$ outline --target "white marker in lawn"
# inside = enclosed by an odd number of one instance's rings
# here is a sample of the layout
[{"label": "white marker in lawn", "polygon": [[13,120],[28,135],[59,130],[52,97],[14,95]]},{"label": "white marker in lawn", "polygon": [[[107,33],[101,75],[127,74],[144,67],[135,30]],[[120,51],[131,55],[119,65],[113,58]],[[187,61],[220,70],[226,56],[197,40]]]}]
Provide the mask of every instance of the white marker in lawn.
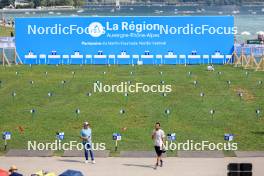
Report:
[{"label": "white marker in lawn", "polygon": [[125,112],[124,108],[123,110],[122,108],[119,112],[120,114],[124,114]]},{"label": "white marker in lawn", "polygon": [[166,109],[164,112],[167,117],[169,116],[171,112],[170,111],[169,109]]},{"label": "white marker in lawn", "polygon": [[75,76],[75,71],[72,71],[72,75],[74,79]]},{"label": "white marker in lawn", "polygon": [[193,80],[194,87],[197,87],[198,83],[198,81],[196,79],[194,82]]},{"label": "white marker in lawn", "polygon": [[48,92],[48,97],[52,97],[53,95],[53,93],[52,92]]},{"label": "white marker in lawn", "polygon": [[66,81],[64,80],[62,80],[61,83],[63,86],[63,88],[66,83]]},{"label": "white marker in lawn", "polygon": [[247,70],[245,73],[246,77],[248,77],[249,73]]},{"label": "white marker in lawn", "polygon": [[238,95],[240,99],[241,102],[243,95],[243,93],[242,92],[239,92]]},{"label": "white marker in lawn", "polygon": [[79,108],[78,107],[75,111],[76,115],[76,117],[80,117],[79,116],[81,112]]},{"label": "white marker in lawn", "polygon": [[213,110],[212,108],[209,112],[211,115],[212,119],[213,119],[215,112],[214,108]]},{"label": "white marker in lawn", "polygon": [[91,95],[92,97],[92,93],[88,92],[86,95],[90,97]]},{"label": "white marker in lawn", "polygon": [[35,109],[31,109],[30,112],[32,115],[33,118],[36,112],[36,110]]},{"label": "white marker in lawn", "polygon": [[202,99],[203,102],[205,94],[203,91],[202,93],[201,91],[200,96]]},{"label": "white marker in lawn", "polygon": [[227,82],[227,87],[229,88],[231,84],[231,81],[229,79]]},{"label": "white marker in lawn", "polygon": [[256,113],[257,118],[259,118],[261,113],[260,109],[258,109],[255,111]]},{"label": "white marker in lawn", "polygon": [[166,97],[168,95],[165,93],[166,92],[162,93],[162,96]]}]

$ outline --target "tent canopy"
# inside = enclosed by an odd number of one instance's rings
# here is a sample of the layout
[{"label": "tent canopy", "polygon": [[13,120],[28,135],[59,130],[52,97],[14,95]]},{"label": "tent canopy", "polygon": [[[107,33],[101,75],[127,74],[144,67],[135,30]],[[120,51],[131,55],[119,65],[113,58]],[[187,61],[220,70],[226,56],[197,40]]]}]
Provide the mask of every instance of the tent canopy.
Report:
[{"label": "tent canopy", "polygon": [[9,176],[9,175],[8,171],[1,169],[0,170],[0,176]]}]

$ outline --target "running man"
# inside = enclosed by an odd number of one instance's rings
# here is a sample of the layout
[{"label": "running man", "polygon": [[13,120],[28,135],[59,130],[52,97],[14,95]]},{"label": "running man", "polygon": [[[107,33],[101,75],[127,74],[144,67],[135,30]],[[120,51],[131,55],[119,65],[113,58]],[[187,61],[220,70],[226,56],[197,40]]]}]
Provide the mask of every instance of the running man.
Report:
[{"label": "running man", "polygon": [[155,129],[153,131],[152,135],[152,139],[154,142],[154,146],[157,156],[157,160],[155,166],[154,170],[155,168],[156,170],[159,164],[160,161],[160,167],[164,166],[163,165],[162,154],[164,150],[163,150],[165,146],[164,143],[165,145],[165,134],[163,130],[162,131],[161,126],[159,122],[158,121],[155,125]]},{"label": "running man", "polygon": [[91,159],[93,164],[95,164],[94,155],[92,149],[92,131],[90,127],[90,124],[88,122],[84,122],[83,127],[83,128],[80,133],[80,136],[82,140],[82,142],[84,146],[85,160],[86,158],[85,163],[88,163],[88,153],[90,153]]}]

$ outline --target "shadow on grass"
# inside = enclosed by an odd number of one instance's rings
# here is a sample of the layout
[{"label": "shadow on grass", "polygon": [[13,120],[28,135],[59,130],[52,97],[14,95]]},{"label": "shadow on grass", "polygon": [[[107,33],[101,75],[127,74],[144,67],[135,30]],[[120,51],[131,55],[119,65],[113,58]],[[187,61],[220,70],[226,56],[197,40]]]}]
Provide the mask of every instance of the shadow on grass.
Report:
[{"label": "shadow on grass", "polygon": [[154,169],[156,168],[152,165],[136,164],[123,164],[124,166],[128,166],[128,167],[132,166],[133,167],[137,167],[150,168]]},{"label": "shadow on grass", "polygon": [[60,159],[59,161],[65,162],[78,163],[84,163],[82,162],[77,160],[67,159]]},{"label": "shadow on grass", "polygon": [[256,135],[264,135],[264,131],[252,131],[250,132]]}]

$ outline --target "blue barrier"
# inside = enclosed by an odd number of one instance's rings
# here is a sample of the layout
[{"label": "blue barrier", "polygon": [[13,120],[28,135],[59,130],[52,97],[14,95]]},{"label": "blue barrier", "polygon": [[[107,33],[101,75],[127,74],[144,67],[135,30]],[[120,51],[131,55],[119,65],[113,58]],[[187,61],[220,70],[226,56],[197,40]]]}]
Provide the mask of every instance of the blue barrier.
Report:
[{"label": "blue barrier", "polygon": [[[210,63],[217,64],[222,64],[226,62],[225,55],[232,55],[234,48],[234,35],[235,31],[234,24],[234,18],[231,16],[192,16],[184,17],[180,16],[164,17],[157,16],[155,17],[77,17],[31,18],[16,18],[16,48],[24,64],[138,64],[206,64]],[[203,55],[210,55],[210,58],[203,58]],[[224,57],[216,57],[220,55]]]}]

